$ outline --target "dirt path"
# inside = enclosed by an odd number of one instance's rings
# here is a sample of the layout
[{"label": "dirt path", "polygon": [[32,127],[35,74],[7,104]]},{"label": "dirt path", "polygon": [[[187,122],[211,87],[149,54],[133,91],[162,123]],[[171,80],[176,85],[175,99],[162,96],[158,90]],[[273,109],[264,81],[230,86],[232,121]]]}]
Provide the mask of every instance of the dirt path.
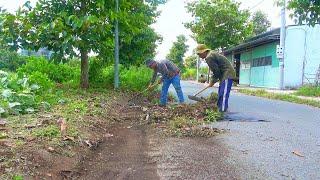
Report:
[{"label": "dirt path", "polygon": [[75,171],[80,172],[80,176],[76,177],[76,179],[96,179],[94,180],[103,179],[159,179],[157,172],[156,162],[154,162],[152,158],[148,156],[147,152],[149,151],[149,148],[147,136],[147,131],[145,126],[132,127],[128,125],[122,125],[119,127],[114,129],[109,133],[114,135],[113,137],[109,137],[105,142],[100,145],[98,149],[97,149],[89,155],[80,163]]},{"label": "dirt path", "polygon": [[146,126],[137,126],[133,127],[126,125],[121,125],[123,126],[113,129],[110,133],[115,136],[109,138],[90,154],[85,157],[73,172],[79,172],[78,176],[74,176],[70,179],[93,179],[97,180],[101,179],[146,179],[150,180],[157,179],[239,179],[234,169],[231,165],[226,163],[225,159],[228,155],[227,151],[222,145],[217,138],[164,138],[160,136],[153,130]]}]

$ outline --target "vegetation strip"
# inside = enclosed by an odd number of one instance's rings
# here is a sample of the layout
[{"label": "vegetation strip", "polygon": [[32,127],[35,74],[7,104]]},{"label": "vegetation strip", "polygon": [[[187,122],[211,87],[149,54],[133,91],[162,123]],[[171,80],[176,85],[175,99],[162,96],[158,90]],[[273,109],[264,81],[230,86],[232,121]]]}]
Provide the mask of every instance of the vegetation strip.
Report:
[{"label": "vegetation strip", "polygon": [[237,90],[241,93],[253,96],[264,97],[266,98],[279,100],[296,103],[299,104],[304,104],[320,108],[320,103],[319,101],[304,99],[298,97],[294,95],[283,94],[271,93],[268,92],[264,90],[254,90],[242,89]]}]

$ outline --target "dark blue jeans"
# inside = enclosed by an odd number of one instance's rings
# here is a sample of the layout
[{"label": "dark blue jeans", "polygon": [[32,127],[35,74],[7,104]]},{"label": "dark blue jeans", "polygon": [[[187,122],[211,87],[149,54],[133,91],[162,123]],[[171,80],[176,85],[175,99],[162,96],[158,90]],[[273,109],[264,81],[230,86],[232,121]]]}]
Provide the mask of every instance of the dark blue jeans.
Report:
[{"label": "dark blue jeans", "polygon": [[179,102],[182,103],[184,102],[184,98],[182,90],[180,83],[180,77],[181,76],[177,75],[172,78],[165,78],[163,79],[163,83],[161,95],[160,100],[160,105],[166,105],[167,103],[168,90],[171,84],[173,85],[176,91],[177,95],[179,99]]}]

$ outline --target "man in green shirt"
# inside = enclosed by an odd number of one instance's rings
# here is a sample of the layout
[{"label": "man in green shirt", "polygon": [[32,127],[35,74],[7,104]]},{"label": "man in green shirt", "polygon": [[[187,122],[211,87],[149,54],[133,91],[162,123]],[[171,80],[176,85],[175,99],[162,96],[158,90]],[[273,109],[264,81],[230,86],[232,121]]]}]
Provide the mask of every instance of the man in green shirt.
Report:
[{"label": "man in green shirt", "polygon": [[215,52],[208,48],[204,44],[200,44],[196,49],[197,54],[200,58],[205,59],[205,60],[213,74],[210,82],[209,87],[212,87],[215,83],[219,81],[220,82],[218,94],[218,100],[217,104],[220,111],[222,112],[226,112],[228,108],[228,101],[231,89],[233,83],[233,79],[237,76],[233,67],[229,60],[224,56],[216,52]]}]

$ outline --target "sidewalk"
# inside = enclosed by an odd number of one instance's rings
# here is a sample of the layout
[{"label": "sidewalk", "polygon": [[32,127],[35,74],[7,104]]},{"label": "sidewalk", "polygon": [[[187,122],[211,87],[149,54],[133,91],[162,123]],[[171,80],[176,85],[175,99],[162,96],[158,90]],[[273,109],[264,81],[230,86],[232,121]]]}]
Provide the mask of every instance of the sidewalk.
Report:
[{"label": "sidewalk", "polygon": [[[304,99],[318,101],[320,102],[320,97],[314,97],[302,96],[298,96],[293,93],[295,93],[298,91],[294,90],[283,90],[275,89],[257,88],[253,87],[237,86],[233,86],[232,89],[234,91],[239,92],[239,90],[243,89],[247,90],[256,91],[260,90],[264,90],[269,93],[277,94],[290,95],[295,96],[301,99]],[[208,83],[201,83],[194,81],[187,81],[194,84],[200,84],[207,87]],[[214,87],[218,88],[219,86],[219,84],[217,82],[214,86]]]}]

